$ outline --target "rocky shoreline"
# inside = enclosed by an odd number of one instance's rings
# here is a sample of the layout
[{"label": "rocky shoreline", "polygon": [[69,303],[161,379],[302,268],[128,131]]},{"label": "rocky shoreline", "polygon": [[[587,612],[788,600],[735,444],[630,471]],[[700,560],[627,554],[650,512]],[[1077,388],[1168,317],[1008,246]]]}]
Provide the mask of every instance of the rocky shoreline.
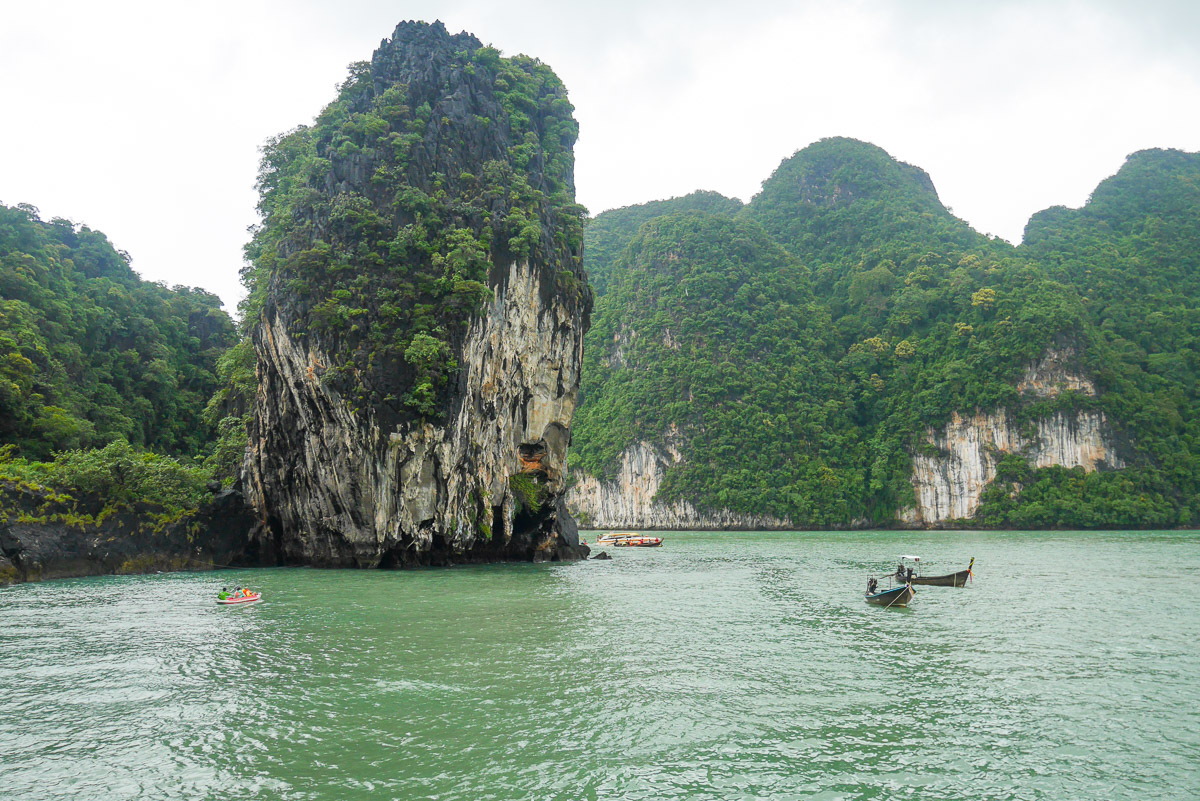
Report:
[{"label": "rocky shoreline", "polygon": [[58,578],[184,570],[206,570],[218,566],[252,566],[262,561],[249,534],[256,522],[237,490],[225,490],[214,495],[212,501],[193,514],[170,519],[161,508],[147,504],[113,509],[97,496],[71,497],[40,488],[8,481],[0,482],[0,586]]},{"label": "rocky shoreline", "polygon": [[[195,513],[171,520],[159,507],[144,504],[116,509],[108,508],[99,496],[71,497],[38,487],[5,481],[0,482],[0,587],[44,580],[93,576],[276,566],[344,567],[339,563],[288,558],[260,524],[239,488],[221,490]],[[535,562],[569,562],[587,559],[591,551],[583,543],[517,553],[501,543],[482,543],[463,552],[445,548],[414,552],[412,559],[381,564],[381,568],[436,567],[520,560]],[[554,517],[567,542],[580,543],[572,520],[561,507]]]}]

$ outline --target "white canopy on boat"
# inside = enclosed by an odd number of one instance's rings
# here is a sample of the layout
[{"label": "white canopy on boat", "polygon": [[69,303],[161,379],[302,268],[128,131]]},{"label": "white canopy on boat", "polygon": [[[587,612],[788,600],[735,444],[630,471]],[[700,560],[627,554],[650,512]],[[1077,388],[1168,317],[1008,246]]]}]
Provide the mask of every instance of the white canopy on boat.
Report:
[{"label": "white canopy on boat", "polygon": [[918,556],[912,555],[902,555],[900,558],[903,560],[912,560],[918,562],[922,559]]}]

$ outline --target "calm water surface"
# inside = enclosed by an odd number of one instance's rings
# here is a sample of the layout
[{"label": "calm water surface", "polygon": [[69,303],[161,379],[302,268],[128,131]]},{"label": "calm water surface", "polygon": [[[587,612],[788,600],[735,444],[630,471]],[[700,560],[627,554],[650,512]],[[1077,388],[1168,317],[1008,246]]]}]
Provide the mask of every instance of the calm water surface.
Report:
[{"label": "calm water surface", "polygon": [[[0,590],[0,798],[7,799],[653,799],[1187,799],[1200,797],[1200,536],[1191,533],[1075,534],[669,533],[662,549],[615,549],[612,561],[560,566],[514,565],[400,572],[262,570],[71,580]],[[884,610],[862,602],[866,575],[885,571],[901,552],[922,554],[934,572],[950,572],[977,556],[975,583],[964,589],[920,588],[910,610]],[[245,609],[216,607],[215,591],[234,582],[263,589],[265,602]]]}]

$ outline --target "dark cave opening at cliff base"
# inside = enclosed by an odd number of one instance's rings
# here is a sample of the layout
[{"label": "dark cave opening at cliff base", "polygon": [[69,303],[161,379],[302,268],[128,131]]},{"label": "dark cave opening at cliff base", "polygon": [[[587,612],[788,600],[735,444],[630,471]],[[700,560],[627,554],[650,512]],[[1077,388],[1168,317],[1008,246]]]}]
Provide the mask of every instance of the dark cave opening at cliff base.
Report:
[{"label": "dark cave opening at cliff base", "polygon": [[419,567],[449,567],[456,564],[487,563],[501,561],[507,558],[512,558],[513,554],[507,552],[504,534],[507,525],[502,506],[492,507],[492,536],[485,538],[478,536],[470,548],[460,551],[453,550],[445,533],[430,533],[428,549],[417,548],[415,538],[406,536],[382,554],[377,567],[384,570],[395,570]]},{"label": "dark cave opening at cliff base", "polygon": [[493,543],[504,541],[508,524],[504,512],[503,506],[492,506],[492,517],[490,542]]},{"label": "dark cave opening at cliff base", "polygon": [[421,553],[416,549],[413,537],[404,535],[401,540],[383,553],[378,564],[378,568],[387,570],[418,566],[422,564]]}]

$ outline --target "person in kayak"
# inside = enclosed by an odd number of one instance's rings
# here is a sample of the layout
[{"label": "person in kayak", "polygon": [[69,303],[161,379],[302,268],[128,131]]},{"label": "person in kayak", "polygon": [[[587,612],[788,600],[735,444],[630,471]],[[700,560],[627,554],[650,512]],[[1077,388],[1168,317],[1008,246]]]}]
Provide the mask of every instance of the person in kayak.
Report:
[{"label": "person in kayak", "polygon": [[230,597],[230,593],[227,587],[223,587],[221,591],[218,594],[218,600],[225,600]]}]

